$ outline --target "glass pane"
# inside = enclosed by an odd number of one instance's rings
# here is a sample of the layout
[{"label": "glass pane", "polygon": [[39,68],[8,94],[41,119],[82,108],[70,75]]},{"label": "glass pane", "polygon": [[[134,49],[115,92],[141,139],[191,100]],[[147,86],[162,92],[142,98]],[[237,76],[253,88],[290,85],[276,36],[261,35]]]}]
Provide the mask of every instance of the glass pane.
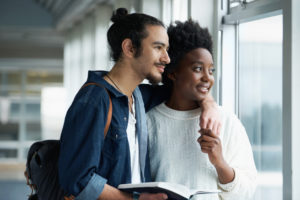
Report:
[{"label": "glass pane", "polygon": [[18,94],[21,88],[21,72],[5,72],[5,71],[0,75],[1,79],[0,84],[1,93],[0,95],[3,96],[8,96],[8,93],[12,93],[9,91],[13,90],[15,94],[17,92]]},{"label": "glass pane", "polygon": [[[282,15],[278,16],[267,18],[246,23],[240,24],[239,29],[239,85],[239,112],[240,118],[246,129],[253,148],[256,165],[259,172],[259,185],[254,199],[270,199],[274,200],[281,199],[282,189],[282,121],[282,28]],[[272,183],[268,183],[262,181],[272,173]]]},{"label": "glass pane", "polygon": [[[28,147],[26,141],[32,141],[41,140],[41,97],[41,90],[46,86],[51,85],[62,85],[63,81],[63,76],[61,72],[53,71],[45,69],[31,70],[20,70],[10,71],[1,70],[0,74],[0,141],[4,144],[9,141],[8,146],[0,146],[0,158],[11,158],[17,162],[25,160],[19,160],[19,158],[26,159]],[[13,140],[15,144],[11,144]],[[26,144],[24,147],[23,143]]]},{"label": "glass pane", "polygon": [[14,118],[19,118],[20,114],[20,104],[18,103],[11,103],[10,106],[10,118],[16,119]]},{"label": "glass pane", "polygon": [[230,2],[230,8],[236,7],[241,5],[240,1],[241,2],[245,2],[248,3],[256,1],[261,1],[259,0],[229,0]]},{"label": "glass pane", "polygon": [[36,119],[40,119],[40,111],[41,113],[40,107],[40,103],[27,103],[26,106],[26,116],[32,118]]},{"label": "glass pane", "polygon": [[0,95],[6,97],[12,97],[21,96],[21,86],[4,86],[6,87],[2,87],[2,90]]},{"label": "glass pane", "polygon": [[41,127],[40,123],[27,123],[26,126],[26,140],[33,140],[31,141],[37,140],[41,140]]},{"label": "glass pane", "polygon": [[50,83],[61,83],[63,82],[63,78],[61,74],[54,74],[47,72],[42,72],[30,71],[28,72],[27,73],[27,83],[30,85],[38,85]]},{"label": "glass pane", "polygon": [[172,18],[173,21],[180,20],[178,21],[183,21],[187,20],[188,16],[188,1],[184,0],[173,0],[173,20]]},{"label": "glass pane", "polygon": [[41,95],[41,87],[36,88],[28,87],[27,87],[25,92],[26,96],[31,96],[40,97]]},{"label": "glass pane", "polygon": [[5,123],[7,124],[0,123],[0,141],[14,141],[18,140],[18,137],[19,127],[17,123]]},{"label": "glass pane", "polygon": [[17,156],[17,149],[0,149],[0,158],[16,158]]},{"label": "glass pane", "polygon": [[6,81],[7,85],[20,85],[21,83],[21,73],[19,72],[10,72],[6,74],[7,77]]}]

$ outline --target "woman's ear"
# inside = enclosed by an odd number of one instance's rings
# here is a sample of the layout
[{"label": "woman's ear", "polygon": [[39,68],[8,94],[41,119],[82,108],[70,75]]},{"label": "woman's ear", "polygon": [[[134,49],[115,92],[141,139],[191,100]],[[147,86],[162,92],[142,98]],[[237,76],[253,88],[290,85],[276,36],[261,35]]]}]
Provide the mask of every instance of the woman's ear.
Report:
[{"label": "woman's ear", "polygon": [[132,44],[132,41],[128,38],[127,38],[123,40],[122,45],[122,50],[124,55],[128,57],[133,58],[135,54],[135,49]]},{"label": "woman's ear", "polygon": [[168,73],[167,76],[170,80],[175,81],[176,79],[176,73],[174,72],[170,72],[172,73]]}]

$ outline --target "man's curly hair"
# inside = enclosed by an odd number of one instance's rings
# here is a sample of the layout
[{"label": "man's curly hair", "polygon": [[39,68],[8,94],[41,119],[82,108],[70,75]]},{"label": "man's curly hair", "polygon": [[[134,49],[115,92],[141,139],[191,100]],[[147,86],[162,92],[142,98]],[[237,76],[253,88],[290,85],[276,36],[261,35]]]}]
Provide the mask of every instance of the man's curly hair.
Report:
[{"label": "man's curly hair", "polygon": [[207,28],[203,28],[195,21],[191,19],[184,22],[176,21],[174,26],[171,24],[168,28],[169,43],[170,45],[169,51],[168,51],[171,62],[167,65],[163,74],[163,82],[165,86],[172,87],[172,82],[167,76],[167,74],[171,73],[177,68],[179,63],[186,53],[198,48],[203,48],[208,50],[212,55],[212,39],[210,34]]}]

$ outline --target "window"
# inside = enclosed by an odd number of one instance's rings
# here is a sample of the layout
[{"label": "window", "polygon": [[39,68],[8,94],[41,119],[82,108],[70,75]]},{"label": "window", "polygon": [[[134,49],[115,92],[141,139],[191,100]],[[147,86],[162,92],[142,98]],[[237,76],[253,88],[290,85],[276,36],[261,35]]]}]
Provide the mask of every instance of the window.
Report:
[{"label": "window", "polygon": [[229,0],[230,2],[230,8],[238,7],[239,6],[243,7],[244,5],[245,4],[246,4],[259,1],[261,2],[264,1],[271,1],[269,0]]},{"label": "window", "polygon": [[43,70],[35,70],[37,71],[22,69],[24,70],[1,70],[0,73],[0,112],[0,161],[3,162],[17,161],[24,162],[27,154],[28,148],[33,141],[39,140],[43,139],[41,117],[41,93],[42,89],[50,85],[62,84],[62,73],[60,72]]},{"label": "window", "polygon": [[172,10],[173,16],[172,22],[173,20],[173,22],[177,20],[182,21],[183,21],[187,20],[188,16],[188,1],[184,0],[173,0]]},{"label": "window", "polygon": [[189,6],[190,6],[189,3],[191,1],[183,0],[162,0],[161,4],[162,10],[162,19],[165,24],[168,25],[171,23],[173,23],[178,20],[181,21],[185,21],[187,20],[189,15],[190,15]]},{"label": "window", "polygon": [[238,79],[238,108],[239,116],[246,129],[251,142],[257,169],[259,173],[258,186],[254,199],[271,199],[273,200],[282,199],[282,119],[282,17],[281,15],[239,24],[239,43],[238,47],[239,51],[238,60],[239,60]]}]

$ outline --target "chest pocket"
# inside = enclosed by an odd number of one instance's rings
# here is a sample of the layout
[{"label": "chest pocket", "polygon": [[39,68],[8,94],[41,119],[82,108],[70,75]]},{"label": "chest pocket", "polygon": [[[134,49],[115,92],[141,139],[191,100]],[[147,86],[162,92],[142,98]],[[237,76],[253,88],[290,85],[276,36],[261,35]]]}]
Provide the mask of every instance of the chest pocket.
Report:
[{"label": "chest pocket", "polygon": [[126,153],[127,153],[128,144],[127,138],[127,134],[125,128],[112,126],[105,139],[104,144],[102,151],[103,152],[103,156],[108,157],[113,160],[115,160],[122,156],[123,158]]},{"label": "chest pocket", "polygon": [[105,139],[104,144],[102,151],[99,168],[98,169],[98,173],[102,176],[108,179],[108,183],[112,184],[113,186],[112,182],[114,174],[118,174],[115,172],[118,171],[119,172],[123,170],[119,167],[121,166],[124,167],[129,163],[125,162],[130,159],[130,155],[128,145],[126,130],[122,128],[112,126],[109,131]]}]

